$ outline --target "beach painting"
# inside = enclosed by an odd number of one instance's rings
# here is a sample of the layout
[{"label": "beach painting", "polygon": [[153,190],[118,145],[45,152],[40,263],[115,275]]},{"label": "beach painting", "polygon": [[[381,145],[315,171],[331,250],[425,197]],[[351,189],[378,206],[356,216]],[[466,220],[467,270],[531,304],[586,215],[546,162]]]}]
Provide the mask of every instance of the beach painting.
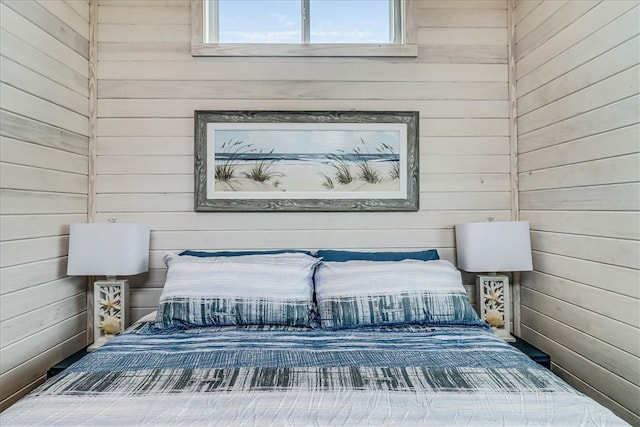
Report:
[{"label": "beach painting", "polygon": [[417,112],[280,112],[246,111],[230,112],[196,111],[196,210],[263,211],[278,211],[417,210]]}]

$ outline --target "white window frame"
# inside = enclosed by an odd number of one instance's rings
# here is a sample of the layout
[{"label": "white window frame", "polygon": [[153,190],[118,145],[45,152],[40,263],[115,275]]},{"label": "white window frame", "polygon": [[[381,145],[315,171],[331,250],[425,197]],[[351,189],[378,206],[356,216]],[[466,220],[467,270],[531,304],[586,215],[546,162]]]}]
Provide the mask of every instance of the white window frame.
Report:
[{"label": "white window frame", "polygon": [[[392,14],[396,20],[391,27],[393,32],[393,43],[330,43],[308,43],[308,30],[309,20],[305,19],[306,30],[302,31],[306,36],[303,44],[249,44],[237,43],[221,44],[207,41],[208,32],[206,15],[207,9],[205,0],[191,0],[192,27],[192,47],[191,51],[193,56],[322,56],[326,57],[341,56],[364,57],[368,56],[417,57],[416,26],[417,0],[397,0],[398,4]],[[304,13],[308,17],[309,4],[308,0],[304,0]]]}]

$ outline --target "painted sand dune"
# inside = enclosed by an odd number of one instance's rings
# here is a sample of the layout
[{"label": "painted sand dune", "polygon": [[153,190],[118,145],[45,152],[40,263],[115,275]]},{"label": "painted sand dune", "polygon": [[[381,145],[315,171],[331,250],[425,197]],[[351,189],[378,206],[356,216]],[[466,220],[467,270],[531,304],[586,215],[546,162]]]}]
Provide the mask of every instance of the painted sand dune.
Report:
[{"label": "painted sand dune", "polygon": [[[255,166],[255,162],[242,162],[237,164],[232,178],[225,180],[216,179],[214,184],[216,192],[223,191],[241,191],[254,192],[259,191],[302,192],[310,192],[324,191],[328,192],[349,191],[398,191],[400,187],[399,179],[390,177],[393,170],[392,162],[383,161],[370,163],[370,168],[373,175],[378,177],[377,182],[368,182],[360,177],[358,167],[355,163],[350,166],[352,178],[350,182],[341,184],[336,176],[336,169],[328,163],[307,161],[297,162],[291,160],[273,163],[267,171],[274,172],[274,176],[261,182],[246,176]],[[327,180],[331,180],[332,184]]]}]

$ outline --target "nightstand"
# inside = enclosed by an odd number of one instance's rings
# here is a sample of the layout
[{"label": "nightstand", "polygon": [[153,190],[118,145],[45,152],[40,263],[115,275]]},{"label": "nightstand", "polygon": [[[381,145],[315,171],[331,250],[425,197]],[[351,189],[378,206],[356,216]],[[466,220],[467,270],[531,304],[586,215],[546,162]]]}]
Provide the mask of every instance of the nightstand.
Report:
[{"label": "nightstand", "polygon": [[521,351],[534,361],[540,365],[548,369],[551,369],[551,361],[550,356],[527,342],[518,337],[515,337],[516,341],[514,342],[509,342],[509,344]]},{"label": "nightstand", "polygon": [[88,354],[87,350],[88,349],[84,348],[79,351],[75,353],[58,363],[51,367],[47,372],[47,378],[51,378],[56,375],[62,372],[66,369],[71,365],[82,358]]}]

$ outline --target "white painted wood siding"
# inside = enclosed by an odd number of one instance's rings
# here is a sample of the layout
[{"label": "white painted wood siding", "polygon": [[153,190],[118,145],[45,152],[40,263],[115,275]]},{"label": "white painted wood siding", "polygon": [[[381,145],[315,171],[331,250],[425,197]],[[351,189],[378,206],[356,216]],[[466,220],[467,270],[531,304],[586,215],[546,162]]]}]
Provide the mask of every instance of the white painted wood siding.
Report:
[{"label": "white painted wood siding", "polygon": [[522,275],[521,304],[522,336],[551,355],[554,371],[571,384],[615,411],[633,425],[640,425],[640,213],[640,138],[639,123],[640,44],[639,35],[640,17],[638,1],[577,1],[527,0],[519,2],[515,11],[516,39],[520,218],[531,222],[534,272]]},{"label": "white painted wood siding", "polygon": [[[455,260],[453,225],[460,222],[511,218],[506,0],[418,1],[418,58],[193,58],[190,54],[189,0],[100,0],[98,10],[98,122],[95,165],[91,161],[89,96],[89,2],[85,0],[1,0],[1,26],[0,289],[0,410],[41,380],[48,367],[84,345],[86,339],[85,280],[65,277],[68,224],[91,218],[146,222],[152,227],[151,272],[131,278],[132,319],[154,310],[164,281],[163,252],[187,249],[256,249],[285,248],[412,249],[437,247],[444,259]],[[531,222],[535,272],[522,276],[522,335],[552,355],[555,373],[638,425],[639,377],[639,212],[638,1],[605,0],[523,0],[515,2],[518,127],[520,218]],[[421,210],[414,213],[193,213],[193,113],[195,109],[305,109],[419,110],[421,115]],[[89,168],[95,168],[95,181],[87,178]],[[464,275],[470,292],[474,276]]]},{"label": "white painted wood siding", "polygon": [[[444,258],[455,261],[453,226],[458,222],[510,218],[509,150],[506,1],[418,1],[417,24],[418,58],[193,58],[190,53],[190,1],[130,1],[100,0],[98,14],[99,56],[96,220],[140,221],[148,223],[152,228],[150,273],[131,278],[132,319],[155,309],[164,279],[163,253],[188,249],[253,249],[288,248],[407,249],[438,248]],[[197,213],[193,212],[193,111],[197,109],[327,110],[416,110],[420,112],[420,212],[411,213]]]},{"label": "white painted wood siding", "polygon": [[88,9],[86,1],[61,1],[3,0],[0,4],[1,33],[0,138],[0,410],[5,408],[43,379],[49,367],[86,345],[86,278],[66,277],[66,263],[69,223],[87,221],[88,119]]}]

